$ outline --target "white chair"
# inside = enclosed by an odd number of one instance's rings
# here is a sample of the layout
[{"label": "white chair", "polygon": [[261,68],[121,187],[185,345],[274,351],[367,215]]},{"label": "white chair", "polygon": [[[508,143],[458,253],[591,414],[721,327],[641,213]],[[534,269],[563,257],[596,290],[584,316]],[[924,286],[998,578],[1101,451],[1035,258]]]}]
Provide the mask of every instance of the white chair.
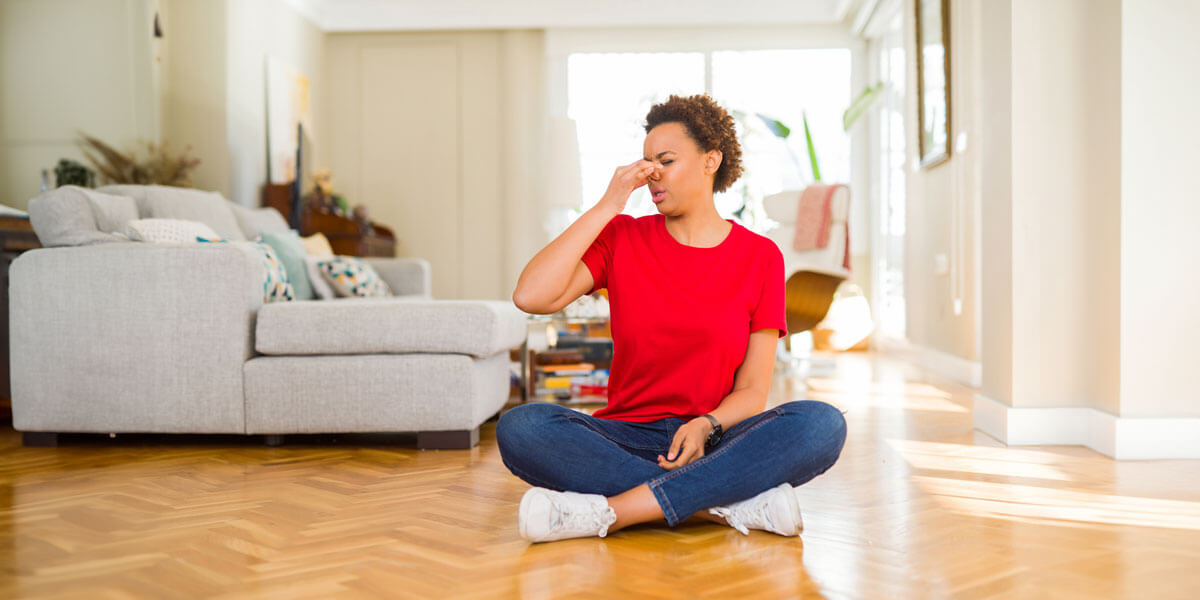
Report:
[{"label": "white chair", "polygon": [[848,187],[842,185],[817,184],[806,188],[810,193],[832,193],[830,204],[831,217],[826,247],[797,252],[793,246],[799,202],[804,190],[786,190],[763,198],[764,209],[769,217],[781,225],[765,234],[779,246],[783,256],[786,282],[785,289],[786,320],[789,334],[784,340],[789,364],[791,356],[791,335],[811,330],[826,317],[839,285],[850,277],[850,270],[846,268],[849,206],[850,196]]}]

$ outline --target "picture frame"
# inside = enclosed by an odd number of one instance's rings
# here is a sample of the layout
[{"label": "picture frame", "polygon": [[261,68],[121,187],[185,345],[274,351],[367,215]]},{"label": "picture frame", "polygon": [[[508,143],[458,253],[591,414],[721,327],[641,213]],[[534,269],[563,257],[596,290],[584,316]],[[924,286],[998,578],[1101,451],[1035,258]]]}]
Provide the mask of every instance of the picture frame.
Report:
[{"label": "picture frame", "polygon": [[949,160],[951,134],[949,0],[914,0],[915,5],[918,129],[918,142],[920,168],[930,168]]}]

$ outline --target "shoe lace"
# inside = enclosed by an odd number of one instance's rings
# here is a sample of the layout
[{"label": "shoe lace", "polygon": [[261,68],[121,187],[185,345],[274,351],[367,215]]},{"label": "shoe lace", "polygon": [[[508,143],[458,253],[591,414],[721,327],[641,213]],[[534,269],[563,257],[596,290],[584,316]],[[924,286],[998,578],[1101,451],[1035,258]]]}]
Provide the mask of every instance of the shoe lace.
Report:
[{"label": "shoe lace", "polygon": [[599,537],[605,537],[608,529],[616,519],[615,511],[607,504],[602,511],[591,505],[576,505],[574,506],[564,506],[560,513],[559,528],[571,531],[581,531],[596,532]]}]

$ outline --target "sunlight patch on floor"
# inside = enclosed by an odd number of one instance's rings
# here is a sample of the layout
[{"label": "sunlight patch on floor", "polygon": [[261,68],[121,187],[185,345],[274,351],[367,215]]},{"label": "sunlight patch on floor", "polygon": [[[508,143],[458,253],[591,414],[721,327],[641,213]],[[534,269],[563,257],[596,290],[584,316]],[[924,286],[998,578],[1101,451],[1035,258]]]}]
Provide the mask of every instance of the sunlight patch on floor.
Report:
[{"label": "sunlight patch on floor", "polygon": [[1125,496],[1066,489],[1058,489],[1009,483],[997,483],[915,475],[913,480],[921,489],[952,510],[976,516],[1003,518],[1017,517],[1035,519],[1045,519],[1115,525],[1126,525],[1178,529],[1200,530],[1200,502],[1196,502]]}]

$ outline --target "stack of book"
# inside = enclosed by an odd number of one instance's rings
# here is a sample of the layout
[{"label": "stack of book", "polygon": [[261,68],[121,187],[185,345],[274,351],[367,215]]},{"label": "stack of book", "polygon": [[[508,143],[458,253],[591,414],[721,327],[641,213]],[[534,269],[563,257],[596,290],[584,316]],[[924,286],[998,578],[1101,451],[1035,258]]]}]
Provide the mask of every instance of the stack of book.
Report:
[{"label": "stack of book", "polygon": [[558,400],[577,400],[596,402],[596,396],[607,397],[608,369],[598,368],[594,362],[583,362],[583,352],[579,349],[564,349],[560,348],[537,354],[537,364],[533,366],[534,394],[538,396],[551,396]]}]

